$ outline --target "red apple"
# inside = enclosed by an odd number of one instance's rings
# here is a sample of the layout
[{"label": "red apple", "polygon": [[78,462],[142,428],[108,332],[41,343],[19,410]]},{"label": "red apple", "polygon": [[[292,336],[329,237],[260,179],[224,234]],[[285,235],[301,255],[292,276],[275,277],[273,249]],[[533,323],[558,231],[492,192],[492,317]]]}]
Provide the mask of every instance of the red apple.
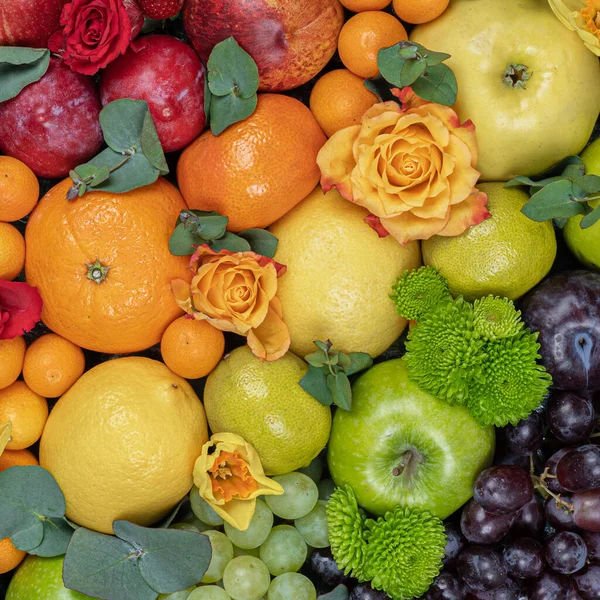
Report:
[{"label": "red apple", "polygon": [[18,96],[0,104],[0,150],[5,154],[22,160],[40,177],[57,178],[66,176],[70,170],[94,156],[104,143],[99,120],[101,105],[92,78],[72,72],[61,60],[52,57],[47,72],[39,81],[25,87]]},{"label": "red apple", "polygon": [[49,37],[60,27],[59,22],[62,9],[67,0],[0,0],[0,46],[46,47]]},{"label": "red apple", "polygon": [[140,38],[124,54],[109,65],[101,72],[100,93],[102,105],[121,98],[141,99],[147,102],[160,140],[164,151],[169,152],[184,148],[200,134],[205,124],[204,101],[204,67],[192,48],[177,38],[165,35],[153,35]]},{"label": "red apple", "polygon": [[282,91],[292,89],[312,79],[327,63],[335,53],[338,35],[343,22],[343,10],[338,0],[247,0],[185,0],[183,11],[183,21],[185,29],[191,43],[205,65],[214,46],[218,43],[231,36],[250,54],[257,64],[260,76],[260,89],[264,91]]}]

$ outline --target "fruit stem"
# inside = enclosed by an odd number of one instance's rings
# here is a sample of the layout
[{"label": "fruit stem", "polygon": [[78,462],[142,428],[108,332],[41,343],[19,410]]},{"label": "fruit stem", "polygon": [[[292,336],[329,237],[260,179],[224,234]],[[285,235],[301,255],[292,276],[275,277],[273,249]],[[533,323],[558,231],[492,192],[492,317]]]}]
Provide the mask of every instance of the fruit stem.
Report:
[{"label": "fruit stem", "polygon": [[505,85],[514,89],[523,88],[521,89],[526,89],[526,83],[531,77],[533,73],[528,69],[527,65],[511,63],[510,62],[502,76],[502,80]]},{"label": "fruit stem", "polygon": [[85,277],[99,285],[106,279],[110,266],[103,265],[97,257],[95,263],[86,264],[88,271]]},{"label": "fruit stem", "polygon": [[393,476],[398,477],[404,474],[405,476],[405,481],[409,486],[416,472],[416,470],[419,463],[423,462],[424,458],[415,448],[404,451],[400,456],[400,460],[397,466],[392,471]]},{"label": "fruit stem", "polygon": [[557,477],[548,473],[548,468],[545,469],[541,476],[534,475],[533,458],[530,454],[530,460],[531,470],[530,475],[535,489],[541,494],[544,499],[550,496],[555,500],[557,507],[562,507],[569,512],[573,512],[574,508],[574,505],[562,499],[559,494],[556,494],[549,490],[544,481],[551,478],[554,479]]}]

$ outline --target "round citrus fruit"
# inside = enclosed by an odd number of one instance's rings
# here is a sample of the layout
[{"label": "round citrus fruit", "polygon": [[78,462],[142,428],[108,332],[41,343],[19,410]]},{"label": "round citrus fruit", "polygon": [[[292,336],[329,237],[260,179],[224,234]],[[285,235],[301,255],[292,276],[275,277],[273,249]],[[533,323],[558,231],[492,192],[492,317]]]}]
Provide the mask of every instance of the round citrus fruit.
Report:
[{"label": "round citrus fruit", "polygon": [[19,565],[27,555],[27,553],[16,548],[11,541],[10,538],[5,538],[0,540],[0,574],[7,573]]},{"label": "round citrus fruit", "polygon": [[32,391],[23,381],[17,381],[0,391],[0,423],[12,422],[11,439],[6,448],[12,450],[18,450],[27,448],[35,443],[41,435],[48,416],[48,405],[46,399]]},{"label": "round citrus fruit", "polygon": [[310,108],[317,121],[325,133],[329,137],[339,130],[349,126],[360,124],[361,118],[367,109],[378,102],[378,98],[364,86],[364,80],[345,69],[337,69],[324,74],[317,82],[311,91],[310,100]]},{"label": "round citrus fruit", "polygon": [[351,11],[355,12],[372,11],[381,10],[385,8],[390,4],[392,0],[340,0],[340,3],[346,8]]},{"label": "round citrus fruit", "polygon": [[15,158],[7,156],[0,156],[0,221],[9,222],[21,219],[29,214],[37,203],[39,195],[39,182],[33,171],[23,162]]},{"label": "round citrus fruit", "polygon": [[113,520],[124,519],[142,525],[149,525],[166,515],[191,488],[194,463],[208,437],[205,414],[202,404],[187,381],[171,372],[163,363],[142,357],[124,357],[104,362],[88,371],[62,396],[52,410],[40,442],[40,464],[53,475],[65,496],[67,507],[66,516],[77,524],[105,533],[112,533]]},{"label": "round citrus fruit", "polygon": [[39,462],[33,453],[25,448],[20,450],[5,450],[0,455],[0,472],[14,466],[34,466],[39,465]]},{"label": "round citrus fruit", "polygon": [[362,78],[372,78],[378,74],[377,56],[380,49],[388,47],[408,38],[408,34],[401,22],[389,13],[374,11],[365,11],[357,14],[350,18],[342,27],[338,41],[338,49],[340,58],[345,67],[353,73]]},{"label": "round citrus fruit", "polygon": [[160,177],[155,183],[126,193],[89,192],[73,201],[66,201],[66,194],[72,183],[68,178],[54,187],[42,198],[30,217],[26,231],[26,275],[28,283],[37,287],[43,300],[42,320],[53,331],[81,347],[108,353],[128,353],[148,348],[159,341],[167,325],[182,313],[170,292],[170,280],[177,278],[188,278],[188,258],[169,254],[168,243],[180,212],[187,207],[177,189]]},{"label": "round citrus fruit", "polygon": [[222,360],[214,371],[208,377],[204,393],[204,400],[208,420],[212,433],[231,432],[242,437],[256,449],[267,475],[277,475],[287,473],[308,465],[319,453],[328,441],[331,424],[331,409],[320,403],[301,388],[299,382],[308,369],[306,363],[290,352],[276,361],[263,361],[256,357],[246,345],[234,350]]},{"label": "round citrus fruit", "polygon": [[228,228],[233,231],[266,227],[285,214],[313,189],[321,177],[315,157],[327,139],[309,109],[296,99],[279,94],[259,94],[256,111],[248,118],[231,126],[217,137],[208,130],[183,151],[177,166],[178,185],[190,209],[220,212],[229,218]]},{"label": "round citrus fruit", "polygon": [[503,182],[478,184],[478,188],[487,194],[490,217],[456,237],[435,236],[422,242],[423,262],[435,268],[447,279],[453,295],[461,295],[470,300],[491,294],[516,300],[537,284],[549,271],[555,258],[557,247],[552,221],[533,222],[520,211],[530,197],[519,188],[505,188]]},{"label": "round citrus fruit", "polygon": [[278,281],[278,293],[282,306],[284,320],[290,331],[292,352],[302,357],[317,350],[312,341],[330,339],[335,349],[347,352],[365,352],[375,357],[385,350],[400,336],[407,322],[396,314],[395,307],[389,296],[396,278],[406,270],[420,267],[420,251],[418,242],[412,242],[403,247],[391,236],[382,239],[364,220],[369,214],[367,210],[342,198],[335,189],[324,194],[319,186],[292,211],[269,229],[280,240],[274,259],[287,267],[287,271]]},{"label": "round citrus fruit", "polygon": [[16,278],[22,270],[25,262],[25,240],[19,231],[12,225],[8,223],[0,222],[0,279],[8,280],[12,280]]},{"label": "round citrus fruit", "polygon": [[205,377],[214,369],[222,357],[225,346],[224,334],[205,320],[197,320],[188,318],[184,316],[177,319],[168,326],[161,339],[161,355],[166,365],[176,374],[187,379],[195,379]]},{"label": "round citrus fruit", "polygon": [[23,369],[23,378],[26,384],[35,392],[47,398],[55,398],[64,394],[84,372],[85,366],[85,357],[81,348],[64,338],[56,334],[47,334],[40,337],[30,345],[25,354]]},{"label": "round citrus fruit", "polygon": [[408,23],[415,24],[422,24],[433,20],[441,15],[445,11],[449,4],[450,0],[393,0],[393,7],[396,14],[399,18]]},{"label": "round citrus fruit", "polygon": [[15,338],[4,340],[0,340],[0,390],[5,388],[15,382],[21,373],[23,365],[26,348],[25,340],[21,335]]}]

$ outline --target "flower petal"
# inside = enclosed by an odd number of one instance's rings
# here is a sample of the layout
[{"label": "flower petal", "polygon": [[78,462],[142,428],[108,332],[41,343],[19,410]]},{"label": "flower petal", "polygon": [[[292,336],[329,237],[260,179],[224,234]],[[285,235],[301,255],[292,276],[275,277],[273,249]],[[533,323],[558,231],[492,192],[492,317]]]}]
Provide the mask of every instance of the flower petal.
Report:
[{"label": "flower petal", "polygon": [[491,216],[487,208],[487,203],[488,199],[486,194],[475,189],[471,195],[464,201],[459,204],[451,206],[449,219],[445,227],[437,233],[437,235],[451,237],[459,235],[472,226],[480,223],[484,220]]},{"label": "flower petal", "polygon": [[353,144],[361,129],[360,124],[342,129],[334,133],[326,142],[317,155],[317,163],[321,172],[321,186],[325,193],[335,186],[340,194],[349,201],[353,201],[350,180],[350,175],[356,163],[352,151]]},{"label": "flower petal", "polygon": [[0,314],[2,318],[0,324],[0,339],[12,339],[30,331],[40,319],[43,304],[42,299],[37,289],[24,282],[16,282],[0,280]]},{"label": "flower petal", "polygon": [[269,361],[274,361],[283,356],[289,348],[290,344],[290,336],[288,328],[281,318],[281,307],[279,299],[276,297],[271,301],[268,312],[264,320],[259,327],[251,329],[248,333],[247,340],[248,345],[254,354],[260,358]]}]

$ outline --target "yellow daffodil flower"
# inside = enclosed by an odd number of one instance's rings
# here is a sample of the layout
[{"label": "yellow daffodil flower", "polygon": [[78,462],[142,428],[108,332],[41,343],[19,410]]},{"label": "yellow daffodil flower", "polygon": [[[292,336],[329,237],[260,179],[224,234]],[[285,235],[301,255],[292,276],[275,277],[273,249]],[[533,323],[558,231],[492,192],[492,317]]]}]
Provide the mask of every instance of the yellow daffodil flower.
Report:
[{"label": "yellow daffodil flower", "polygon": [[588,49],[600,57],[600,0],[548,0],[551,8],[560,21],[570,30],[576,31]]}]

